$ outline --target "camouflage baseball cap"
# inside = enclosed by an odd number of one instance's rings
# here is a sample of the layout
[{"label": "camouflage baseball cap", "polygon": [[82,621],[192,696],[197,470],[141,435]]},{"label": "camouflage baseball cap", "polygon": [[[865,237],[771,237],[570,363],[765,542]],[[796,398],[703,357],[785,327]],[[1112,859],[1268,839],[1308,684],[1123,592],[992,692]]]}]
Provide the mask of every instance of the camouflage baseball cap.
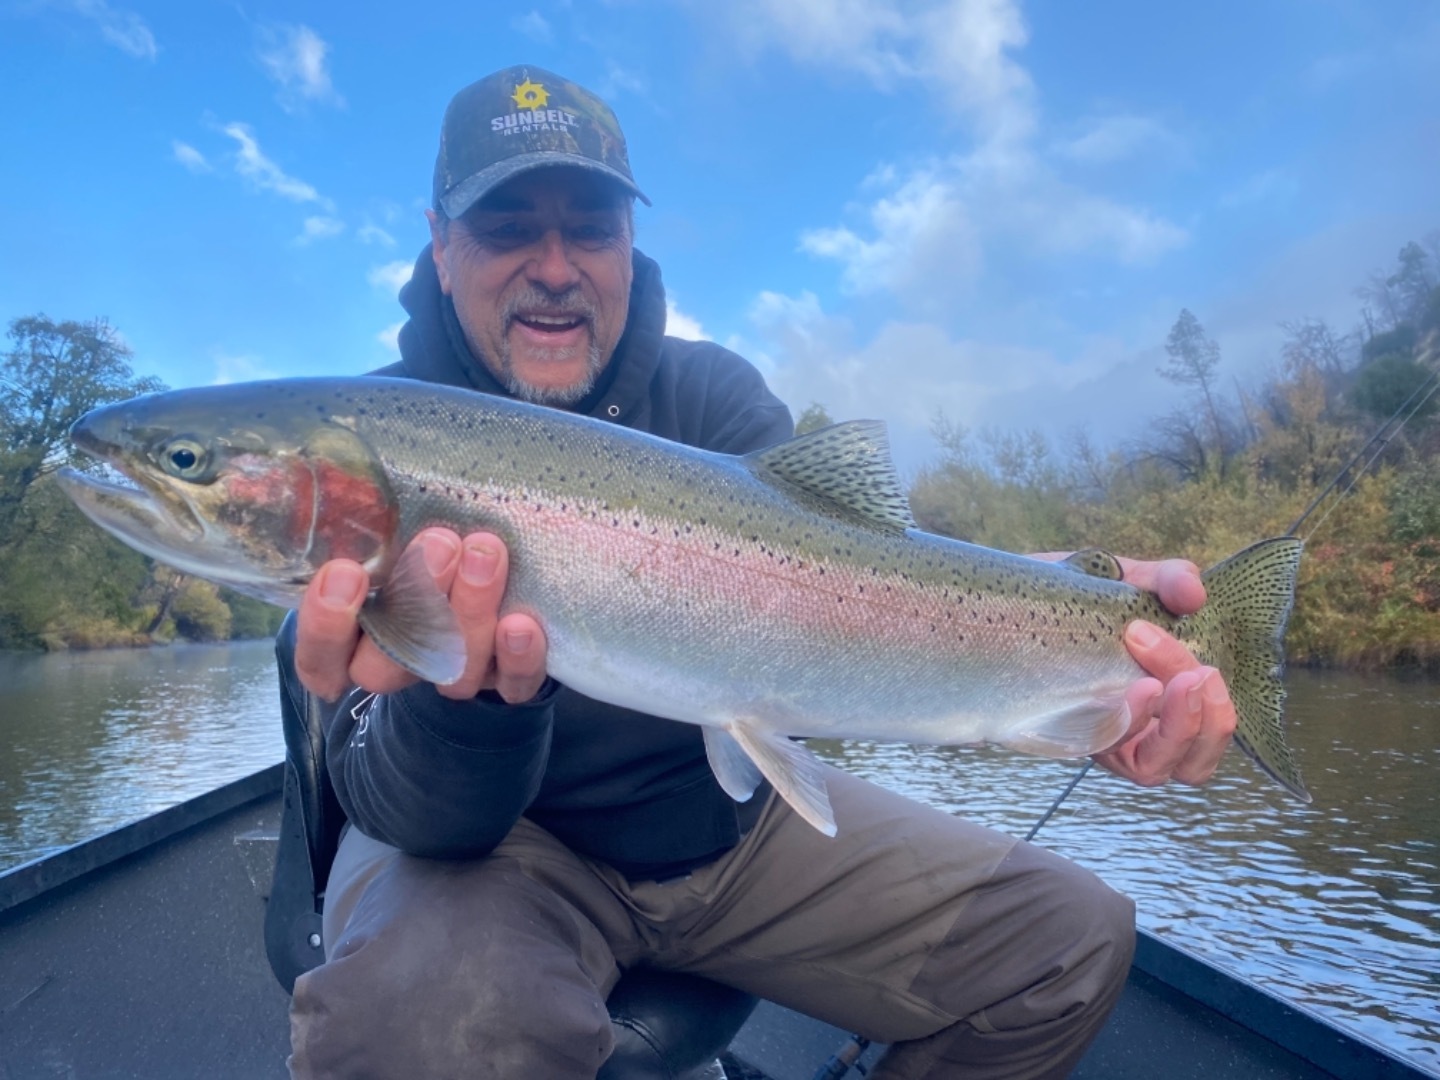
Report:
[{"label": "camouflage baseball cap", "polygon": [[494,73],[460,90],[449,103],[444,117],[433,182],[434,206],[456,219],[497,186],[526,171],[559,165],[574,166],[606,175],[649,205],[651,201],[637,188],[630,171],[625,140],[614,113],[600,98],[569,80],[534,66],[516,66]]}]

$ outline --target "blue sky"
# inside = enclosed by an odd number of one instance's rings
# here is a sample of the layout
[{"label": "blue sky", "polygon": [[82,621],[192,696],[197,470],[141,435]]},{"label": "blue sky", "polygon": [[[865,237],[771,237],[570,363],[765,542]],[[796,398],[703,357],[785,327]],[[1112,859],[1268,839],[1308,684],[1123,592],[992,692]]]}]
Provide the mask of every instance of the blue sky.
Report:
[{"label": "blue sky", "polygon": [[1191,308],[1221,345],[1225,374],[1246,383],[1276,359],[1281,321],[1319,315],[1348,330],[1359,319],[1354,287],[1410,241],[1440,231],[1440,6],[1432,0],[1221,0],[1183,5],[1121,0],[775,0],[429,4],[403,10],[379,3],[213,3],[208,0],[0,0],[0,146],[0,316],[107,317],[135,350],[135,367],[177,386],[273,375],[358,373],[393,359],[397,287],[427,238],[423,219],[440,118],[453,91],[494,69],[523,61],[556,70],[604,95],[622,119],[637,179],[655,205],[638,211],[638,246],[660,261],[675,307],[672,330],[725,342],[758,364],[795,411],[819,400],[838,418],[877,416],[890,422],[901,468],[911,472],[935,452],[927,431],[938,409],[955,423],[1064,432],[1082,424],[1099,440],[1136,435],[1175,393],[1153,374],[1179,308]]}]

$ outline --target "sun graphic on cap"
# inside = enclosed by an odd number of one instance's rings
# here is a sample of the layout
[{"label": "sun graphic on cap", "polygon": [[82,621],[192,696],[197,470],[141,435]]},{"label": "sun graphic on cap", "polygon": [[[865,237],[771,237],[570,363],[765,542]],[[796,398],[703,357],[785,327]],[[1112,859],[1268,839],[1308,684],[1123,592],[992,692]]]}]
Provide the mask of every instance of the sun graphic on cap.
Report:
[{"label": "sun graphic on cap", "polygon": [[543,85],[531,82],[527,77],[526,81],[516,86],[513,98],[519,108],[535,110],[546,107],[548,99],[548,92],[544,89]]}]

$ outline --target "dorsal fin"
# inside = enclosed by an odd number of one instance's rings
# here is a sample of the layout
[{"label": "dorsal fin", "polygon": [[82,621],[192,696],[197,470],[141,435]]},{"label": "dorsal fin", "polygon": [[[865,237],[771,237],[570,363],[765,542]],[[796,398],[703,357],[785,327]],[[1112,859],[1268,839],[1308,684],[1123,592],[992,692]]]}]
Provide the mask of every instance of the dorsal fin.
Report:
[{"label": "dorsal fin", "polygon": [[916,526],[890,454],[887,430],[882,421],[856,419],[802,435],[771,448],[746,456],[759,475],[775,475],[872,526],[899,532]]},{"label": "dorsal fin", "polygon": [[1123,580],[1123,569],[1115,556],[1107,551],[1097,548],[1087,548],[1075,552],[1061,561],[1073,569],[1090,576],[1116,581]]}]

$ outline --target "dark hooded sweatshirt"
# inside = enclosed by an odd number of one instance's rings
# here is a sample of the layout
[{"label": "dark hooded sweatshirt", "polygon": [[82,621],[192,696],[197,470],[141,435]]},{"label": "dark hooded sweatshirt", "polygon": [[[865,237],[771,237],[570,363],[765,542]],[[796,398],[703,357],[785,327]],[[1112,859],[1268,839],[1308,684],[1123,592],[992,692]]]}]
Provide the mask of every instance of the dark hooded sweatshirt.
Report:
[{"label": "dark hooded sweatshirt", "polygon": [[[591,700],[550,680],[532,702],[510,706],[489,690],[468,702],[451,702],[426,683],[362,704],[358,689],[326,709],[326,759],[336,795],[348,819],[368,835],[415,854],[448,858],[484,856],[499,843],[523,814],[578,852],[613,865],[634,879],[674,876],[711,860],[737,843],[757,815],[769,787],[738,805],[719,788],[707,764],[701,729]],[[658,265],[637,251],[627,326],[593,392],[572,410],[708,450],[739,454],[773,445],[793,434],[791,416],[749,362],[711,342],[691,342],[664,336],[666,305]],[[450,299],[442,295],[428,246],[400,296],[409,318],[399,335],[402,360],[376,374],[414,378],[509,396],[467,347]],[[293,664],[293,617],[277,643],[282,664]],[[297,679],[282,678],[282,691],[298,694]]]}]

